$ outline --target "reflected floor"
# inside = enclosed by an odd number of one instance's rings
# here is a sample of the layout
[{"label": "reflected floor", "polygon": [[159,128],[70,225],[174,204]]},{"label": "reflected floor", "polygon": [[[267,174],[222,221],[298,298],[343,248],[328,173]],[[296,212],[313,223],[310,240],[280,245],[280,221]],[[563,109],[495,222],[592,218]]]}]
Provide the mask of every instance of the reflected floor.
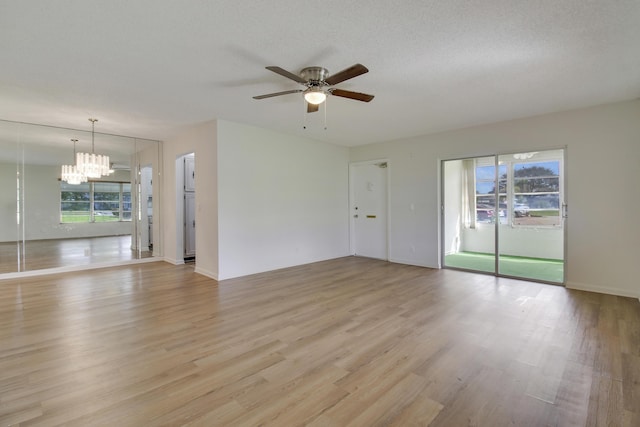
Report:
[{"label": "reflected floor", "polygon": [[137,252],[131,249],[131,235],[114,236],[86,238],[43,240],[28,241],[23,245],[15,242],[5,243],[0,243],[0,273],[8,273],[62,267],[89,265],[95,263],[106,263],[130,261],[136,259],[152,257],[152,253],[148,251]]},{"label": "reflected floor", "polygon": [[[508,256],[502,255],[500,258],[500,273],[504,275],[556,283],[563,283],[564,264],[562,260],[556,260],[526,257]],[[459,252],[461,253],[452,254],[445,256],[445,267],[451,267],[493,273],[495,269],[495,259],[493,254],[469,252]]]}]

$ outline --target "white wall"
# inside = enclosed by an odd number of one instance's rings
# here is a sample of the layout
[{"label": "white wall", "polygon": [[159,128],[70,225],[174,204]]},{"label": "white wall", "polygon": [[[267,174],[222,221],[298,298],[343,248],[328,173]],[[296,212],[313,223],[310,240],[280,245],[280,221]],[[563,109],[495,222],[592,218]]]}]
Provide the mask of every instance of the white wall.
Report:
[{"label": "white wall", "polygon": [[349,255],[348,186],[348,149],[250,126],[218,120],[219,226],[220,269],[219,274],[221,279],[239,276]]},{"label": "white wall", "polygon": [[176,264],[183,264],[183,224],[177,213],[183,210],[182,189],[178,188],[176,172],[176,159],[188,153],[195,153],[196,187],[196,272],[218,280],[218,266],[218,212],[217,121],[210,121],[185,129],[183,133],[163,143],[163,153],[164,167],[162,204],[163,208],[162,224],[164,256],[167,261]]},{"label": "white wall", "polygon": [[[441,160],[508,152],[549,149],[567,146],[568,154],[565,168],[568,178],[567,199],[569,207],[567,269],[567,286],[576,288],[620,295],[640,297],[636,268],[640,232],[635,213],[640,211],[640,199],[637,195],[637,187],[640,182],[640,100],[552,114],[402,140],[352,148],[351,161],[364,161],[379,158],[389,158],[391,211],[390,238],[390,259],[398,262],[435,267],[439,267],[439,164]],[[412,219],[411,204],[415,205],[416,221]]]},{"label": "white wall", "polygon": [[[562,260],[564,248],[564,232],[561,228],[529,227],[512,227],[508,225],[499,225],[499,252],[503,255],[518,256]],[[464,251],[490,253],[494,252],[495,231],[493,225],[479,224],[475,229],[467,228],[462,228],[461,239],[462,244],[459,250]]]},{"label": "white wall", "polygon": [[16,178],[17,168],[15,164],[0,163],[0,181],[3,185],[0,185],[0,242],[16,241],[20,238],[20,234],[17,228],[16,220],[17,214],[16,191]]}]

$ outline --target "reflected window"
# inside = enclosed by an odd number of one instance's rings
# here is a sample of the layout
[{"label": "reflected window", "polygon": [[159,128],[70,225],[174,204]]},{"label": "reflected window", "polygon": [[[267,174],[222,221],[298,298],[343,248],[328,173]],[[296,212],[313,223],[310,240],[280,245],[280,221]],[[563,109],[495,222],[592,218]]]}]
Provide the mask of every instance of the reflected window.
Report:
[{"label": "reflected window", "polygon": [[100,222],[131,221],[131,184],[114,182],[92,182],[76,185],[61,182],[60,191],[60,223],[91,223]]},{"label": "reflected window", "polygon": [[72,185],[61,181],[61,223],[91,222],[90,204],[90,183],[86,183],[77,185]]},{"label": "reflected window", "polygon": [[122,183],[122,189],[121,196],[122,194],[121,215],[121,219],[125,221],[130,221],[132,218],[132,213],[131,190],[131,184],[127,183]]}]

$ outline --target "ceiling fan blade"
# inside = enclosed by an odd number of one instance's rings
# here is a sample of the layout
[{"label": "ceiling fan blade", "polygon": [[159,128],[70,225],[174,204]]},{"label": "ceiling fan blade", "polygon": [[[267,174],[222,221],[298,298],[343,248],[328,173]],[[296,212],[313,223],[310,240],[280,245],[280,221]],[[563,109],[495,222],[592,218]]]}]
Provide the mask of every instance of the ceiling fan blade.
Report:
[{"label": "ceiling fan blade", "polygon": [[307,113],[317,112],[319,109],[319,104],[315,104],[307,103]]},{"label": "ceiling fan blade", "polygon": [[345,90],[337,89],[332,89],[328,91],[333,95],[347,98],[365,102],[370,102],[374,97],[374,95],[365,94],[365,93],[354,92]]},{"label": "ceiling fan blade", "polygon": [[302,92],[304,90],[300,89],[294,89],[296,90],[291,90],[273,93],[263,95],[255,96],[254,95],[253,99],[263,99],[277,96],[289,94]]},{"label": "ceiling fan blade", "polygon": [[334,85],[349,79],[356,77],[369,71],[364,65],[360,64],[356,64],[335,74],[324,80],[328,85]]},{"label": "ceiling fan blade", "polygon": [[290,79],[302,84],[306,84],[308,82],[307,81],[303,79],[303,78],[284,69],[280,67],[276,66],[267,66],[265,68],[273,72]]}]

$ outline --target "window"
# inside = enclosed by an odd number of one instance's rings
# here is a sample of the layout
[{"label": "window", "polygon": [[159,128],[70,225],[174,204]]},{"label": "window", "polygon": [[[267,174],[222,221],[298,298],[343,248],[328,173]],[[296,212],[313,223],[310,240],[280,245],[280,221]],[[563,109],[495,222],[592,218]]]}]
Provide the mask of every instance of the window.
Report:
[{"label": "window", "polygon": [[560,194],[561,188],[560,175],[561,159],[537,160],[506,160],[507,156],[501,156],[498,173],[498,209],[495,205],[495,164],[489,164],[487,158],[476,161],[475,172],[476,223],[494,223],[498,217],[500,224],[510,224],[516,226],[561,226]]},{"label": "window", "polygon": [[495,222],[496,215],[500,219],[500,223],[507,223],[507,208],[506,204],[507,196],[507,169],[505,165],[499,165],[499,178],[498,182],[499,196],[499,208],[496,210],[495,201],[495,165],[484,165],[480,162],[477,162],[475,170],[475,189],[476,211],[476,223],[491,223]]},{"label": "window", "polygon": [[90,207],[91,203],[90,192],[90,184],[86,183],[78,185],[71,185],[61,181],[61,223],[90,222]]},{"label": "window", "polygon": [[101,182],[99,183],[93,183],[93,213],[95,222],[99,222],[120,221],[120,184],[107,182]]},{"label": "window", "polygon": [[131,184],[127,183],[103,182],[93,182],[76,185],[61,182],[61,223],[77,223],[127,221],[131,221]]},{"label": "window", "polygon": [[514,225],[560,225],[560,160],[533,162],[519,162],[513,164],[513,197]]},{"label": "window", "polygon": [[131,209],[132,205],[131,198],[131,183],[123,183],[122,186],[121,220],[128,221],[132,220],[132,214]]}]

